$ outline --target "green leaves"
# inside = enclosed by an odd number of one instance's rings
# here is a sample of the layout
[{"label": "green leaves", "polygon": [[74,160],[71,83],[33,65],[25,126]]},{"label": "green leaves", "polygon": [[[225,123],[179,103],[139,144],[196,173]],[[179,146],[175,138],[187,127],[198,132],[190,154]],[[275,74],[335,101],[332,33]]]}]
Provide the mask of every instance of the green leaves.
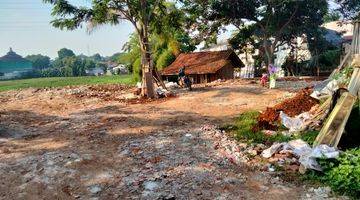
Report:
[{"label": "green leaves", "polygon": [[336,0],[334,1],[340,5],[340,8],[337,10],[341,12],[345,19],[360,20],[360,1],[356,0]]},{"label": "green leaves", "polygon": [[319,159],[318,161],[323,169],[323,173],[318,173],[311,171],[307,174],[307,178],[318,180],[325,184],[330,186],[333,190],[341,194],[347,195],[355,199],[360,199],[360,151],[359,147],[354,149],[348,150],[342,153],[339,158],[335,159]]}]

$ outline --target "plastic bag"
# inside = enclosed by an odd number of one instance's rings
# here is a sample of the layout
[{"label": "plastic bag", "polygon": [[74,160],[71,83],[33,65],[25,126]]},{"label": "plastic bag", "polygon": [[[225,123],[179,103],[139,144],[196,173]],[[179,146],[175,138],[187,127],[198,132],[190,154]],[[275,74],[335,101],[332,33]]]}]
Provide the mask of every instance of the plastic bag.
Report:
[{"label": "plastic bag", "polygon": [[301,155],[299,161],[304,168],[307,169],[313,169],[318,171],[322,171],[321,166],[317,163],[316,158],[336,158],[339,156],[340,152],[333,147],[330,147],[326,145],[322,144],[317,146],[312,149],[307,153],[303,153],[305,154]]},{"label": "plastic bag", "polygon": [[289,132],[297,132],[303,129],[305,125],[305,121],[311,119],[311,115],[307,112],[301,114],[293,118],[290,117],[284,113],[285,112],[280,111],[280,118],[282,123],[285,127],[289,129]]}]

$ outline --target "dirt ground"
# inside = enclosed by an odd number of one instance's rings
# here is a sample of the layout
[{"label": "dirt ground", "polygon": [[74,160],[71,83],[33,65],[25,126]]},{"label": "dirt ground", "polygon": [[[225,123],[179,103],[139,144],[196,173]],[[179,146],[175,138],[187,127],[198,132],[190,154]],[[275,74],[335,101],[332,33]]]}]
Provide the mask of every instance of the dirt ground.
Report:
[{"label": "dirt ground", "polygon": [[[204,125],[218,125],[229,121],[240,113],[249,110],[262,110],[292,95],[285,89],[270,90],[245,81],[238,81],[211,87],[200,87],[191,92],[179,90],[176,98],[139,104],[127,103],[94,97],[81,97],[72,94],[82,88],[46,89],[32,89],[4,92],[0,94],[0,199],[302,199],[307,191],[306,187],[282,181],[277,175],[253,170],[247,166],[232,164],[213,147],[216,141],[203,130]],[[283,87],[295,89],[296,82],[287,82]]]}]

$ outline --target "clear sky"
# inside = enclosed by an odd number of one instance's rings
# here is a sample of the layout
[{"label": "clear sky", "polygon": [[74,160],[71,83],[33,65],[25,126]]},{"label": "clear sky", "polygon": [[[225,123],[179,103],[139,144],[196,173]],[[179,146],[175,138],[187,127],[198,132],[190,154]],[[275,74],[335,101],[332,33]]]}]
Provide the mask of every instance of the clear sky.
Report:
[{"label": "clear sky", "polygon": [[[0,56],[6,54],[11,46],[14,51],[23,56],[31,54],[42,54],[47,55],[53,58],[57,56],[57,51],[61,48],[65,47],[71,49],[77,54],[92,55],[99,52],[101,55],[108,56],[121,51],[123,44],[128,40],[129,34],[133,32],[131,24],[124,22],[116,26],[106,26],[100,27],[94,31],[89,35],[84,28],[73,31],[62,31],[53,27],[48,23],[52,20],[51,11],[51,5],[42,3],[42,0],[0,0]],[[89,0],[69,0],[78,5],[89,5]]]}]

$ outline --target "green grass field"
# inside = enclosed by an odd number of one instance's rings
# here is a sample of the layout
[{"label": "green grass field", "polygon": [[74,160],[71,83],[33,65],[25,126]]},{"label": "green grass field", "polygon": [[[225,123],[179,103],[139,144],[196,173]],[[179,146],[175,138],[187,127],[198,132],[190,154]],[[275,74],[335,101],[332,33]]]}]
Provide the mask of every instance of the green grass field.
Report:
[{"label": "green grass field", "polygon": [[117,83],[124,84],[134,84],[133,80],[131,75],[122,75],[120,76],[101,76],[97,77],[95,76],[73,77],[62,77],[42,78],[26,79],[18,80],[0,81],[0,91],[4,91],[11,90],[26,88],[42,88],[61,87],[75,85],[84,85],[107,84],[113,84]]}]

